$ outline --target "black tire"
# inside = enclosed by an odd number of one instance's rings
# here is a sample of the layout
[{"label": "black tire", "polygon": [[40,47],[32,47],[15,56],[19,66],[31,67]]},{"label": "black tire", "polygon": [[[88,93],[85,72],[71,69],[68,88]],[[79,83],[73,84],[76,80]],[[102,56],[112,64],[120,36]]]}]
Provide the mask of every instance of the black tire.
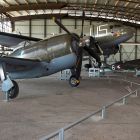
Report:
[{"label": "black tire", "polygon": [[77,87],[80,83],[80,82],[75,76],[71,76],[69,80],[69,85],[70,83],[71,87]]},{"label": "black tire", "polygon": [[13,99],[17,97],[19,93],[19,87],[17,83],[17,81],[16,83],[13,79],[12,81],[14,86],[8,91],[8,93],[9,99]]}]

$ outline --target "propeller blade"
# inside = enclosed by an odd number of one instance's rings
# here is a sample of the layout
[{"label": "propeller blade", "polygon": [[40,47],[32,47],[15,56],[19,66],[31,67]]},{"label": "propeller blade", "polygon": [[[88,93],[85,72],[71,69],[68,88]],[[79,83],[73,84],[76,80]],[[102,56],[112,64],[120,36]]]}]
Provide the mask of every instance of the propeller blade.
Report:
[{"label": "propeller blade", "polygon": [[81,72],[82,63],[83,53],[83,48],[80,48],[79,46],[77,53],[78,51],[77,55],[77,59],[76,68],[76,78],[79,79]]},{"label": "propeller blade", "polygon": [[95,44],[99,50],[102,55],[103,55],[103,51],[99,45],[97,41],[96,44]]},{"label": "propeller blade", "polygon": [[54,17],[53,18],[54,22],[59,26],[65,31],[69,34],[71,35],[71,31],[70,33],[67,28],[57,19]]},{"label": "propeller blade", "polygon": [[78,41],[79,41],[79,37],[75,34],[70,32],[59,20],[54,17],[53,18],[54,22],[66,32],[73,37]]},{"label": "propeller blade", "polygon": [[79,37],[83,37],[83,33],[84,21],[85,15],[85,11],[83,11],[82,14],[82,27],[81,36]]}]

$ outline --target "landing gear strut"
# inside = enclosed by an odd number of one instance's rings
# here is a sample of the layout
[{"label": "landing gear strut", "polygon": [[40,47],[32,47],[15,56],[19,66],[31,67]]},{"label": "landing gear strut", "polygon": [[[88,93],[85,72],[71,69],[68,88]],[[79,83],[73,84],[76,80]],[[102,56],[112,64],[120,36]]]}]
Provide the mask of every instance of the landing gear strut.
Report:
[{"label": "landing gear strut", "polygon": [[17,97],[19,93],[19,89],[18,85],[15,81],[10,79],[10,78],[6,72],[5,68],[5,64],[0,64],[0,76],[2,83],[2,91],[5,93],[6,97],[6,101],[10,100],[8,99],[13,99]]},{"label": "landing gear strut", "polygon": [[8,92],[8,95],[9,99],[13,99],[17,97],[19,93],[19,87],[16,81],[12,80],[13,86]]},{"label": "landing gear strut", "polygon": [[69,84],[73,87],[77,87],[80,83],[80,79],[79,81],[80,77],[82,64],[82,51],[83,51],[81,47],[78,47],[76,54],[77,56],[77,61],[75,67],[74,66],[71,70],[72,75],[69,80]]}]

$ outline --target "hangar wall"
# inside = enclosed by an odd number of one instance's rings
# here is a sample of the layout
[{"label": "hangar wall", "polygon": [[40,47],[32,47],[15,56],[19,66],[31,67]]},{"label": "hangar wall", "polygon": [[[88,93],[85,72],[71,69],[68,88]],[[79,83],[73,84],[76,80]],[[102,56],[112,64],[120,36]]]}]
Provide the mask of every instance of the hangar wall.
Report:
[{"label": "hangar wall", "polygon": [[[15,32],[18,33],[22,33],[20,34],[34,37],[42,38],[50,36],[54,34],[64,33],[64,32],[61,28],[56,25],[52,19],[47,19],[45,20],[37,20],[25,21],[21,21],[15,22]],[[81,29],[81,20],[75,20],[77,21],[73,20],[64,19],[60,21],[65,25],[68,30],[73,31],[76,29]],[[90,22],[89,21],[85,21],[84,26],[89,26],[90,24]],[[31,24],[31,29],[30,27]]]},{"label": "hangar wall", "polygon": [[[15,32],[22,35],[29,36],[33,37],[42,38],[42,39],[46,37],[52,36],[55,34],[64,33],[64,32],[61,28],[56,25],[52,19],[41,19],[37,20],[33,19],[35,20],[23,21],[19,21],[15,22]],[[118,53],[115,55],[110,56],[108,60],[111,63],[115,63],[113,62],[122,60],[124,61],[127,60],[132,60],[138,58],[140,59],[140,46],[136,45],[121,45],[121,53]],[[68,30],[81,33],[81,20],[67,19],[62,19],[61,22],[65,25]],[[84,25],[84,29],[86,29],[91,25],[93,25],[93,32],[96,33],[97,33],[97,26],[104,24],[103,25],[109,24],[107,23],[99,22],[91,21],[93,22],[87,21],[85,21]],[[140,27],[139,29],[135,29],[137,33],[133,36],[134,37],[127,42],[140,42]],[[89,34],[89,30],[87,30],[86,33],[88,32]]]}]

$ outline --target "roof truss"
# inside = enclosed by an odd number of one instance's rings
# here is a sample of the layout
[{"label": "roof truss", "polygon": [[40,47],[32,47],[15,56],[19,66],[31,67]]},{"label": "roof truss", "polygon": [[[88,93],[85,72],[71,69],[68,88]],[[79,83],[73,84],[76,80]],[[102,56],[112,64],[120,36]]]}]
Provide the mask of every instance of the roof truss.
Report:
[{"label": "roof truss", "polygon": [[[140,24],[140,4],[139,0],[103,0],[105,1],[99,0],[82,0],[69,1],[67,0],[56,0],[54,3],[54,0],[42,0],[42,2],[39,1],[41,0],[34,0],[34,2],[30,0],[23,0],[23,2],[16,0],[8,1],[10,0],[1,0],[6,4],[4,5],[0,4],[0,13],[4,13],[6,15],[13,21],[23,20],[34,19],[46,18],[50,18],[53,16],[60,18],[83,18],[81,17],[83,9],[85,12],[86,19],[95,20],[95,19],[104,20],[105,17],[107,21],[111,20],[118,20],[119,22],[128,22],[132,23],[136,25]],[[18,16],[14,14],[18,12]],[[48,13],[47,9],[48,10],[52,11]],[[33,13],[34,10],[34,15]],[[66,12],[61,12],[64,11]],[[103,17],[104,14],[104,19]]]}]

